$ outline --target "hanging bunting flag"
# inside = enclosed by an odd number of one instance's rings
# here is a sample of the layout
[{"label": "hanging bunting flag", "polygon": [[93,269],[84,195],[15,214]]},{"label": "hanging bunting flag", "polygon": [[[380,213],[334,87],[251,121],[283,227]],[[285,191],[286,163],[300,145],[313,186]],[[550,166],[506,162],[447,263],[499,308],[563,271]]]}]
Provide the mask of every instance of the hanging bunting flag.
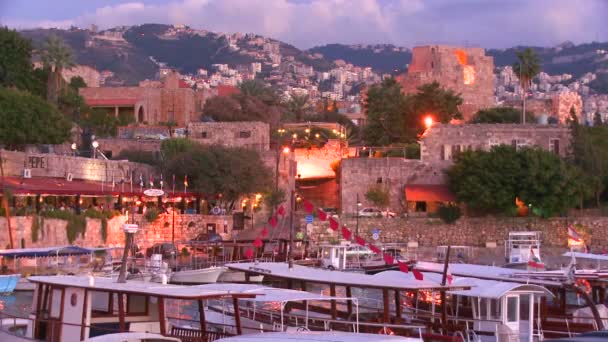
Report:
[{"label": "hanging bunting flag", "polygon": [[246,258],[251,259],[253,258],[253,253],[254,255],[252,248],[250,247],[248,247],[245,252],[244,254]]},{"label": "hanging bunting flag", "polygon": [[277,217],[273,215],[269,220],[269,223],[274,229],[277,225]]},{"label": "hanging bunting flag", "polygon": [[339,225],[337,221],[333,218],[329,218],[329,224],[331,229],[335,231],[336,230],[339,228]]},{"label": "hanging bunting flag", "polygon": [[285,215],[285,208],[283,206],[279,206],[277,210],[277,214],[283,216]]},{"label": "hanging bunting flag", "polygon": [[398,261],[399,270],[402,272],[407,273],[409,272],[409,268],[407,264],[404,262]]},{"label": "hanging bunting flag", "polygon": [[370,244],[369,247],[371,251],[377,254],[380,254],[381,252],[381,250],[379,248],[374,245]]},{"label": "hanging bunting flag", "polygon": [[356,234],[355,239],[356,243],[362,246],[365,246],[366,244],[366,240],[361,237],[357,235]]},{"label": "hanging bunting flag", "polygon": [[318,208],[317,211],[318,216],[321,221],[326,221],[327,219],[327,214],[320,208]]},{"label": "hanging bunting flag", "polygon": [[188,181],[188,177],[189,176],[185,175],[184,182],[184,187],[188,187],[189,186]]},{"label": "hanging bunting flag", "polygon": [[254,247],[259,248],[261,248],[263,244],[263,243],[260,237],[257,237],[254,241],[253,243]]},{"label": "hanging bunting flag", "polygon": [[341,231],[342,235],[345,240],[350,240],[352,235],[351,231],[345,226],[344,225],[341,229]]},{"label": "hanging bunting flag", "polygon": [[393,256],[387,253],[384,253],[383,256],[383,258],[386,264],[391,265],[395,264],[394,263],[394,259]]},{"label": "hanging bunting flag", "polygon": [[307,212],[310,214],[312,214],[314,209],[314,205],[309,201],[305,199],[304,198],[303,204],[306,211]]},{"label": "hanging bunting flag", "polygon": [[412,272],[416,280],[423,280],[424,278],[423,274],[419,271],[415,269],[412,269]]},{"label": "hanging bunting flag", "polygon": [[262,238],[266,237],[268,234],[268,232],[267,227],[263,227],[263,229],[262,229],[260,234]]},{"label": "hanging bunting flag", "polygon": [[448,269],[446,279],[447,279],[448,285],[450,285],[451,287],[454,278],[449,269],[448,267]]}]

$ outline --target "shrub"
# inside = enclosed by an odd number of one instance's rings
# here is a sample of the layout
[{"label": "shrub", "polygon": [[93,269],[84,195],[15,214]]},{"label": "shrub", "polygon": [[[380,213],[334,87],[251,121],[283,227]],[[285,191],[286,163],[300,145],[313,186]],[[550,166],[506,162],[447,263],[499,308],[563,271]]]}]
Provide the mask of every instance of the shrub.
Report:
[{"label": "shrub", "polygon": [[448,205],[441,205],[438,209],[437,213],[439,217],[444,222],[448,224],[452,224],[458,220],[462,215],[462,213],[460,207],[456,205],[452,204]]},{"label": "shrub", "polygon": [[41,211],[40,216],[47,218],[59,219],[67,221],[66,230],[68,240],[71,245],[74,242],[78,235],[83,236],[86,230],[86,221],[85,216],[81,215],[77,215],[72,213],[68,211]]},{"label": "shrub", "polygon": [[384,208],[388,206],[390,198],[389,193],[382,185],[376,184],[377,185],[370,186],[368,190],[365,194],[365,198],[376,206],[380,208]]},{"label": "shrub", "polygon": [[190,253],[187,247],[183,247],[181,251],[181,255],[184,256],[189,256],[190,254]]},{"label": "shrub", "polygon": [[41,219],[38,215],[34,215],[32,218],[31,233],[32,235],[31,240],[32,238],[32,242],[37,242],[38,240],[41,223],[40,221]]},{"label": "shrub", "polygon": [[160,213],[158,209],[153,207],[149,207],[151,208],[147,208],[146,212],[144,216],[147,222],[152,222],[156,221],[159,217]]}]

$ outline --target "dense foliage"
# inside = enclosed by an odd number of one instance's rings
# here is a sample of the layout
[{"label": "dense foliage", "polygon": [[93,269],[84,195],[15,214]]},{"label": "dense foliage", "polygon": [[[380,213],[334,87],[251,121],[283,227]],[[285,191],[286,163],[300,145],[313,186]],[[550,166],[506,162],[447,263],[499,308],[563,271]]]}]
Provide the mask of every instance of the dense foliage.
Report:
[{"label": "dense foliage", "polygon": [[384,208],[388,207],[390,199],[390,195],[387,189],[381,185],[377,184],[376,185],[370,186],[365,194],[365,198],[375,206],[378,208]]},{"label": "dense foliage", "polygon": [[452,204],[448,204],[450,205],[442,205],[438,208],[437,213],[438,217],[444,222],[448,224],[452,224],[456,222],[462,215],[462,212],[459,206]]},{"label": "dense foliage", "polygon": [[[483,109],[478,111],[469,121],[469,123],[499,123],[503,124],[516,123],[521,123],[521,110],[511,107],[495,107],[493,108]],[[536,123],[536,118],[532,112],[526,111],[526,122],[531,123]]]},{"label": "dense foliage", "polygon": [[602,124],[591,126],[593,127],[579,125],[576,120],[571,120],[570,124],[572,132],[572,141],[570,158],[571,162],[580,168],[586,177],[587,182],[594,196],[595,204],[600,207],[601,198],[608,185],[608,126]]},{"label": "dense foliage", "polygon": [[33,84],[37,82],[32,70],[31,57],[32,45],[30,40],[24,38],[17,32],[2,26],[0,29],[0,86],[7,87],[15,87],[24,90],[32,90],[37,87]]},{"label": "dense foliage", "polygon": [[11,148],[20,148],[27,144],[59,144],[69,139],[70,134],[71,124],[55,107],[41,98],[24,91],[0,87],[0,143]]},{"label": "dense foliage", "polygon": [[545,217],[563,213],[567,209],[576,206],[586,195],[584,191],[585,185],[578,169],[570,165],[551,152],[536,148],[527,148],[517,151],[512,147],[508,146],[498,146],[489,151],[467,151],[458,155],[454,164],[447,172],[450,188],[459,201],[463,202],[471,209],[488,212],[509,212],[514,209],[516,198],[534,207],[536,212]]},{"label": "dense foliage", "polygon": [[166,169],[166,174],[175,174],[179,180],[188,177],[189,189],[207,194],[213,198],[217,198],[218,202],[229,210],[235,209],[235,202],[243,195],[266,192],[273,188],[274,180],[271,170],[265,166],[259,154],[254,151],[242,148],[231,148],[219,146],[198,146],[187,152],[178,153],[167,162]]},{"label": "dense foliage", "polygon": [[365,106],[368,121],[364,131],[364,138],[367,143],[376,146],[382,146],[400,143],[407,143],[414,142],[419,135],[425,130],[424,119],[428,114],[437,122],[447,123],[454,119],[461,119],[462,115],[457,107],[463,102],[459,95],[450,90],[444,89],[436,82],[420,86],[417,93],[410,95],[404,95],[399,84],[393,78],[384,80],[381,84],[372,86],[368,91]]}]

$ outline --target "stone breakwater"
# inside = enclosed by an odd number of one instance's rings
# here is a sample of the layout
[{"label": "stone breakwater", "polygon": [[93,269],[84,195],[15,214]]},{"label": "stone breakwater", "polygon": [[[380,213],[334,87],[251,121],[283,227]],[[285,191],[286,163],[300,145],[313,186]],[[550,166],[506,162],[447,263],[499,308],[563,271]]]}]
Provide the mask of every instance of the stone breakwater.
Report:
[{"label": "stone breakwater", "polygon": [[[452,224],[445,224],[438,218],[359,218],[358,223],[360,235],[371,242],[374,229],[380,230],[380,242],[405,242],[416,241],[419,246],[456,245],[463,245],[475,247],[485,247],[487,243],[495,243],[499,247],[503,247],[510,231],[541,231],[542,247],[555,247],[563,248],[567,247],[567,226],[575,224],[582,226],[581,230],[587,244],[594,251],[608,250],[608,217],[580,217],[544,219],[536,218],[503,218],[499,217],[463,218]],[[340,233],[331,231],[327,222],[320,222],[315,219],[310,236],[313,240],[332,240],[340,237]],[[355,218],[340,219],[340,225],[346,225],[354,234],[357,224]],[[305,222],[300,225],[305,226]]]}]

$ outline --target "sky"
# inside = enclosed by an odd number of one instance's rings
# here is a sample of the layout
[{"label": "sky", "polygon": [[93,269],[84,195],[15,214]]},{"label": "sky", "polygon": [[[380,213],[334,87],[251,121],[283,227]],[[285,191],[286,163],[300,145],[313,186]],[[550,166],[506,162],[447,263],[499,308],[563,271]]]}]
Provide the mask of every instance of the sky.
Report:
[{"label": "sky", "polygon": [[0,24],[19,29],[38,27],[87,27],[93,23],[103,29],[123,25],[134,25],[146,23],[185,24],[192,27],[229,33],[236,32],[255,33],[288,42],[302,49],[330,43],[363,44],[387,43],[409,47],[426,44],[443,44],[503,48],[521,45],[554,46],[565,41],[580,43],[595,41],[608,41],[608,26],[603,22],[608,16],[608,0],[163,0],[0,0]]}]

